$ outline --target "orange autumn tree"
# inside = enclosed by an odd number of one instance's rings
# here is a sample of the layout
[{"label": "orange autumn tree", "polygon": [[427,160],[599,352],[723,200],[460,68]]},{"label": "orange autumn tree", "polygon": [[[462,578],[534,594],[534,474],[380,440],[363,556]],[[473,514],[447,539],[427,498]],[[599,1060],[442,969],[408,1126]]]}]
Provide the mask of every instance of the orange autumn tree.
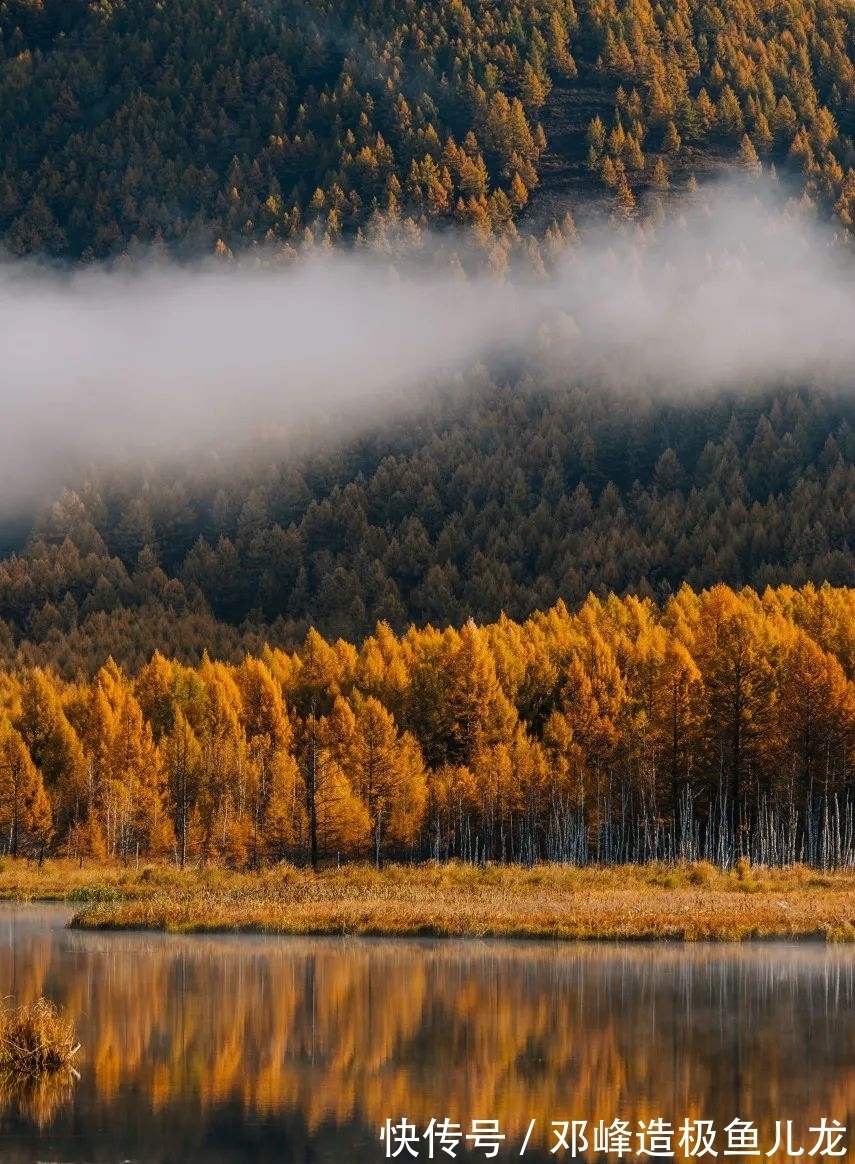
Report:
[{"label": "orange autumn tree", "polygon": [[0,836],[4,839],[8,853],[14,857],[24,854],[43,853],[53,837],[52,811],[41,774],[34,764],[22,736],[6,719],[0,722]]},{"label": "orange autumn tree", "polygon": [[574,612],[561,603],[520,623],[505,616],[489,627],[410,628],[399,637],[384,623],[360,646],[310,632],[294,654],[267,648],[234,664],[204,655],[195,667],[155,654],[134,679],[109,659],[91,678],[69,683],[35,667],[0,674],[0,839],[9,852],[62,851],[79,858],[171,856],[178,865],[208,861],[249,869],[282,859],[319,865],[334,859],[458,858],[475,861],[715,859],[726,863],[742,853],[762,860],[855,860],[850,821],[855,813],[855,605],[852,592],[829,587],[736,592],[722,585],[697,593],[685,585],[661,607],[648,598],[590,597]]},{"label": "orange autumn tree", "polygon": [[40,772],[51,800],[56,836],[64,839],[77,856],[102,854],[102,841],[92,805],[85,757],[81,743],[65,712],[58,687],[44,671],[36,667],[23,680],[20,691],[20,711],[13,725],[19,731],[33,761]]},{"label": "orange autumn tree", "polygon": [[366,840],[378,867],[385,848],[400,852],[413,847],[419,835],[424,813],[427,790],[425,770],[418,744],[410,733],[400,733],[390,712],[373,696],[363,697],[356,695],[350,717],[346,718],[346,739],[342,740],[341,765],[354,791],[364,804],[369,824]]},{"label": "orange autumn tree", "polygon": [[247,656],[234,671],[234,678],[241,697],[240,717],[246,739],[249,781],[248,795],[252,829],[252,864],[258,865],[263,851],[284,853],[286,843],[292,843],[299,831],[296,795],[298,768],[292,753],[293,729],[286,713],[282,690],[270,669],[262,660]]},{"label": "orange autumn tree", "polygon": [[[346,733],[342,712],[333,715],[335,702],[349,678],[342,654],[324,640],[313,628],[307,635],[288,694],[289,700],[294,709],[296,753],[302,777],[310,862],[313,868],[317,867],[322,851],[340,851],[342,845],[351,843],[353,831],[347,822],[339,822],[338,818],[346,804],[354,808],[352,791],[337,759],[342,736]],[[348,661],[355,666],[355,659]]]},{"label": "orange autumn tree", "polygon": [[166,784],[150,724],[145,719],[130,682],[111,659],[96,675],[80,715],[90,801],[89,808],[90,818],[95,820],[107,854],[127,860],[131,855],[162,856],[172,850],[174,838],[166,802]]}]

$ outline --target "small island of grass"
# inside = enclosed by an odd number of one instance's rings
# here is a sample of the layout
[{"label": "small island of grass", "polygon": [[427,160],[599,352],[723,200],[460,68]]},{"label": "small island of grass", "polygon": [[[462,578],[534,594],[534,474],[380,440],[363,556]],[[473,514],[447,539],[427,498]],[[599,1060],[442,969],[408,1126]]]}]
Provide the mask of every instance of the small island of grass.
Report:
[{"label": "small island of grass", "polygon": [[213,866],[182,870],[163,864],[134,869],[106,863],[81,869],[71,862],[46,861],[43,867],[8,860],[0,871],[0,897],[20,900],[49,899],[65,901],[77,907],[70,924],[80,929],[386,936],[487,937],[571,940],[741,940],[765,938],[855,941],[855,871],[821,872],[801,865],[775,870],[742,862],[725,871],[707,863],[576,868],[543,864],[530,869],[505,865],[474,866],[457,863],[385,866],[349,865],[314,871],[283,864],[257,872],[237,872]]}]

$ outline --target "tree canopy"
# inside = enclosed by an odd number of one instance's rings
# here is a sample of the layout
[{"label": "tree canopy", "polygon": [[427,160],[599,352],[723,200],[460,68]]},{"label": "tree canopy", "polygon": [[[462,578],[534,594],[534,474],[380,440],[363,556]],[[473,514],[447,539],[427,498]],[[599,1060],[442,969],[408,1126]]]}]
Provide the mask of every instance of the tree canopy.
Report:
[{"label": "tree canopy", "polygon": [[459,222],[500,238],[545,218],[538,191],[567,204],[593,196],[615,198],[618,212],[632,216],[639,194],[725,164],[749,169],[772,162],[800,174],[809,193],[850,228],[855,214],[853,13],[841,0],[486,0],[290,0],[273,6],[242,0],[226,5],[207,0],[156,6],[137,0],[1,0],[0,5],[0,135],[5,149],[0,184],[0,238],[9,252],[91,259],[169,250],[178,255],[232,251],[265,242],[289,249],[313,241],[383,237],[388,230]]}]

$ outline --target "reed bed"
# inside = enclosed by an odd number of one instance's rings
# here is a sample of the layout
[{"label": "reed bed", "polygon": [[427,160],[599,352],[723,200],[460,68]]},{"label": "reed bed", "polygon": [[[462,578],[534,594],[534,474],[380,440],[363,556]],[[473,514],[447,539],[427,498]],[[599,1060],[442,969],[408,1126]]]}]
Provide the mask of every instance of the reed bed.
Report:
[{"label": "reed bed", "polygon": [[0,1073],[14,1079],[38,1079],[63,1073],[71,1075],[72,1061],[80,1046],[76,1039],[73,1023],[49,1000],[43,997],[27,1005],[8,1009],[0,1013]]},{"label": "reed bed", "polygon": [[0,898],[15,900],[62,900],[75,906],[74,927],[96,929],[153,929],[178,932],[266,932],[288,934],[355,934],[385,936],[455,936],[575,939],[742,940],[773,937],[855,941],[855,870],[824,871],[798,864],[783,868],[754,864],[743,858],[725,870],[707,861],[613,865],[539,864],[530,869],[515,865],[431,862],[382,868],[354,863],[315,872],[283,863],[257,872],[236,872],[213,865],[180,870],[168,862],[136,868],[105,861],[80,869],[76,861],[47,860],[41,868],[32,862],[6,860],[0,867]]},{"label": "reed bed", "polygon": [[76,891],[80,907],[71,924],[90,929],[153,929],[177,932],[234,932],[566,939],[740,940],[776,937],[855,941],[855,875],[851,872],[820,873],[803,865],[783,870],[754,867],[744,860],[725,871],[706,863],[588,868],[548,865],[532,868],[451,863],[386,867],[352,866],[315,873],[284,866],[253,875],[214,869],[181,872],[164,866],[147,869],[135,877],[120,878]]}]

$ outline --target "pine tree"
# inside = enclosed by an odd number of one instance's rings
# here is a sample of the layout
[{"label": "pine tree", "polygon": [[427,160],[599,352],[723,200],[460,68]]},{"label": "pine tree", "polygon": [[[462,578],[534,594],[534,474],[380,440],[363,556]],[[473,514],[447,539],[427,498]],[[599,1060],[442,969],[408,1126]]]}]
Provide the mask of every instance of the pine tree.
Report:
[{"label": "pine tree", "polygon": [[761,164],[756,150],[751,140],[747,134],[743,134],[738,155],[739,164],[741,168],[750,173],[759,173],[761,169]]},{"label": "pine tree", "polygon": [[69,829],[86,818],[89,795],[87,767],[80,740],[66,717],[57,691],[50,679],[38,668],[31,672],[22,685],[20,712],[13,724],[20,733],[34,763],[41,773],[54,806],[54,822],[59,835],[67,834]]},{"label": "pine tree", "polygon": [[667,169],[662,158],[658,157],[654,165],[651,178],[651,183],[654,188],[660,190],[668,189],[670,184]]},{"label": "pine tree", "polygon": [[185,866],[193,848],[193,828],[195,821],[195,808],[200,786],[200,776],[202,761],[202,751],[188,720],[179,707],[175,713],[172,729],[162,743],[164,763],[177,843],[177,862],[181,868]]},{"label": "pine tree", "polygon": [[9,854],[14,857],[35,852],[43,853],[53,835],[51,807],[40,772],[33,763],[23,739],[7,720],[0,724],[0,836],[6,838]]},{"label": "pine tree", "polygon": [[664,153],[674,157],[679,154],[682,142],[679,134],[673,121],[668,121],[663,135],[661,147]]},{"label": "pine tree", "polygon": [[393,718],[377,699],[370,697],[357,701],[352,732],[341,764],[348,775],[355,792],[362,798],[367,808],[371,832],[369,840],[378,867],[385,843],[398,847],[412,842],[417,834],[424,809],[427,788],[421,756],[414,739],[407,734],[399,735]]},{"label": "pine tree", "polygon": [[524,209],[528,201],[528,191],[518,172],[515,171],[511,182],[509,195],[510,203],[516,211],[520,211]]},{"label": "pine tree", "polygon": [[636,204],[635,199],[625,175],[621,175],[615,193],[615,206],[617,214],[622,218],[631,218],[635,215],[636,209]]}]

